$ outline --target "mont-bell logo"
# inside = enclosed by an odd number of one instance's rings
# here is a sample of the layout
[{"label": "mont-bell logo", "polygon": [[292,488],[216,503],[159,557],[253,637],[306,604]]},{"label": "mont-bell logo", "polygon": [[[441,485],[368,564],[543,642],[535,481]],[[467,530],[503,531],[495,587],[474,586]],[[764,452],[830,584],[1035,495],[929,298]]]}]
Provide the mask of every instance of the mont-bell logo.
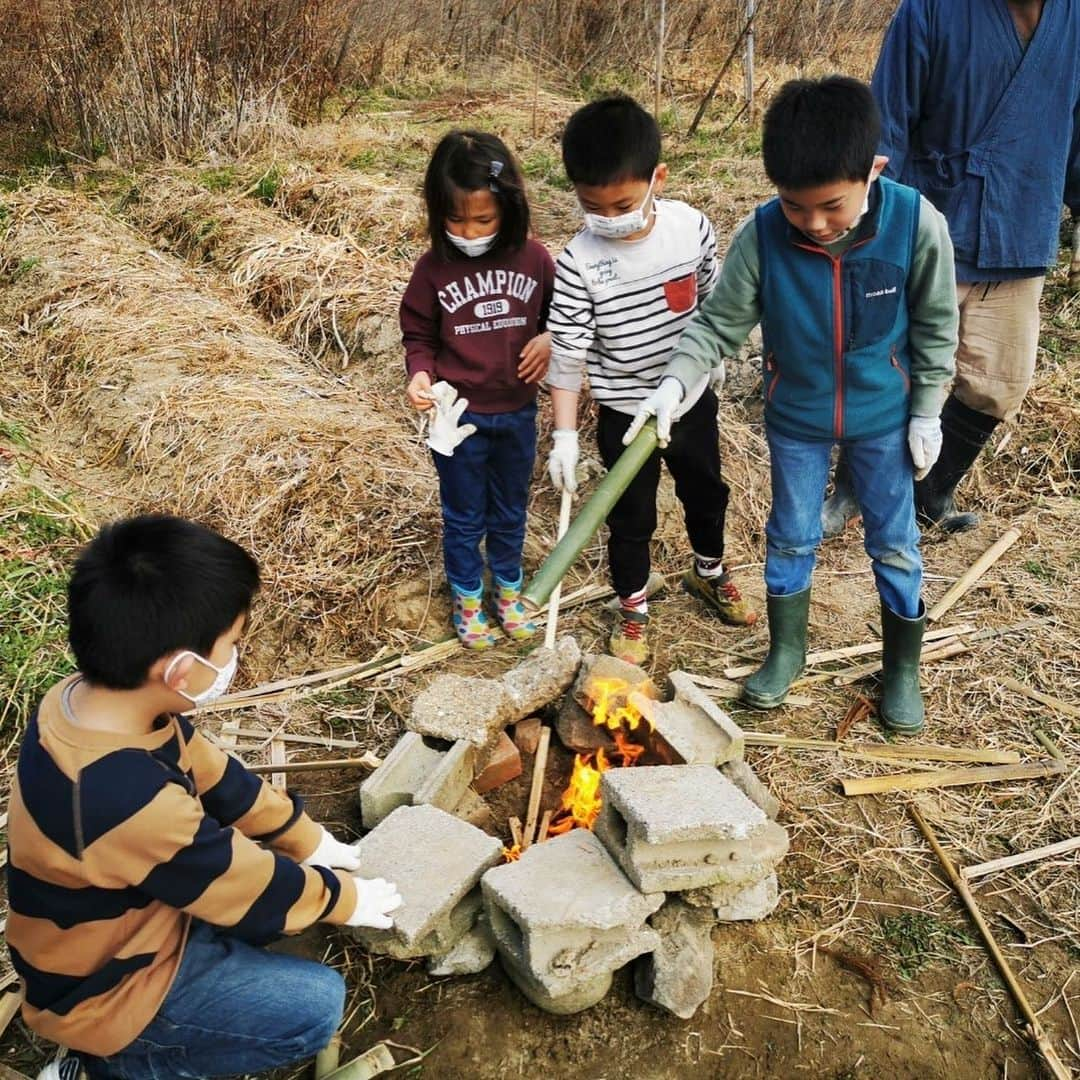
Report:
[{"label": "mont-bell logo", "polygon": [[898,291],[898,286],[891,286],[893,287],[884,288],[872,291],[865,292],[865,298],[870,299],[879,298],[884,296],[895,295]]}]

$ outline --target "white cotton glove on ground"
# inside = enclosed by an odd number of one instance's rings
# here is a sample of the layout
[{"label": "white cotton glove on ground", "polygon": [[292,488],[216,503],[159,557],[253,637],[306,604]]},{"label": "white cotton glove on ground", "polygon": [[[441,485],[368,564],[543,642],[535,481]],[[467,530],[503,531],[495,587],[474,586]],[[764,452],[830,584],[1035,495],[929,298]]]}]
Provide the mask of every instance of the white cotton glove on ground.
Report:
[{"label": "white cotton glove on ground", "polygon": [[321,826],[321,838],[314,852],[307,858],[302,861],[302,865],[311,866],[323,866],[353,871],[360,869],[360,860],[357,848],[336,840],[325,827]]},{"label": "white cotton glove on ground", "polygon": [[552,434],[553,443],[548,460],[548,470],[551,481],[557,490],[572,493],[577,491],[577,480],[576,473],[579,456],[579,441],[577,429],[555,429]]},{"label": "white cotton glove on ground", "polygon": [[909,421],[908,434],[908,444],[915,469],[914,476],[915,480],[921,480],[928,474],[939,456],[942,446],[942,429],[939,417],[930,417],[912,416]]},{"label": "white cotton glove on ground", "polygon": [[468,406],[468,399],[458,398],[456,389],[448,383],[441,381],[434,384],[429,392],[424,395],[434,402],[434,414],[431,419],[427,444],[432,450],[445,456],[453,456],[454,449],[477,430],[474,424],[459,425],[460,417]]},{"label": "white cotton glove on ground", "polygon": [[393,920],[389,914],[401,907],[403,900],[397,890],[396,885],[381,878],[365,879],[357,877],[354,881],[357,889],[357,904],[346,925],[356,927],[366,927],[383,930],[387,930],[393,928]]},{"label": "white cotton glove on ground", "polygon": [[684,396],[683,388],[679,380],[672,377],[667,377],[662,379],[657,388],[639,405],[633,421],[623,438],[622,443],[628,446],[640,432],[648,418],[655,415],[658,445],[663,448],[669,445],[674,413]]}]

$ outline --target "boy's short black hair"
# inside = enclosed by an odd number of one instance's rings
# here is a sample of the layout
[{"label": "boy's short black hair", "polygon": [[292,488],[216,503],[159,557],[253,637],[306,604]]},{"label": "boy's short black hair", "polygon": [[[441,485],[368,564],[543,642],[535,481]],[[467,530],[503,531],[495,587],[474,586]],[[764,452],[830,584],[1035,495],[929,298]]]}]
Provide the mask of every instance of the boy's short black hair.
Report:
[{"label": "boy's short black hair", "polygon": [[453,130],[445,135],[436,146],[425,175],[424,192],[432,251],[445,260],[466,259],[470,257],[458,251],[445,235],[446,220],[454,210],[456,197],[483,188],[490,189],[499,207],[501,219],[497,239],[491,250],[521,250],[529,235],[530,213],[522,175],[516,162],[503,141],[493,134],[470,130]]},{"label": "boy's short black hair", "polygon": [[216,641],[250,605],[260,583],[257,563],[240,545],[201,525],[171,515],[143,515],[106,525],[79,555],[68,587],[69,643],[80,671],[89,682],[112,689],[135,689],[142,685],[152,664],[170,652],[186,648],[207,656]]},{"label": "boy's short black hair", "polygon": [[633,99],[623,94],[613,94],[594,101],[576,111],[568,120],[562,139],[562,152],[565,172],[572,183],[593,186],[603,186],[631,179],[650,181],[659,163],[661,148],[660,130],[654,118]]},{"label": "boy's short black hair", "polygon": [[881,133],[880,113],[869,86],[851,77],[833,75],[818,80],[798,79],[785,83],[771,102],[764,117],[763,156],[765,170],[771,182],[779,188],[800,190],[842,180],[866,180],[871,172]]}]

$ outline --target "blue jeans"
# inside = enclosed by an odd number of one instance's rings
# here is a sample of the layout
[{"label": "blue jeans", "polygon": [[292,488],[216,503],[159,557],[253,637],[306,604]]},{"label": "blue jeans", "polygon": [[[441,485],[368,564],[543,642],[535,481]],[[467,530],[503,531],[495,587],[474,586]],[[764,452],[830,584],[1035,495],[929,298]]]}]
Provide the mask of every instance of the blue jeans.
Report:
[{"label": "blue jeans", "polygon": [[[872,439],[845,441],[843,445],[864,524],[864,548],[870,557],[880,597],[893,612],[907,619],[919,616],[922,567],[913,498],[912,465],[905,427]],[[821,511],[830,463],[831,443],[792,439],[767,427],[771,471],[772,505],[766,528],[765,582],[769,595],[791,595],[809,587],[816,560],[816,551],[822,538]]]},{"label": "blue jeans", "polygon": [[197,920],[192,925],[177,976],[157,1014],[145,1030],[126,1049],[104,1058],[79,1055],[92,1080],[165,1080],[232,1076],[259,1072],[310,1058],[329,1042],[341,1022],[346,991],[340,974],[317,962],[271,952],[248,944]]},{"label": "blue jeans", "polygon": [[516,582],[520,573],[526,522],[528,493],[536,450],[536,406],[535,402],[513,412],[490,414],[464,411],[459,422],[476,424],[477,431],[456,447],[453,456],[432,453],[439,477],[443,524],[443,544],[446,575],[451,584],[470,591],[481,586],[484,564],[480,549],[481,541],[485,541],[488,563],[494,575],[503,582]]}]

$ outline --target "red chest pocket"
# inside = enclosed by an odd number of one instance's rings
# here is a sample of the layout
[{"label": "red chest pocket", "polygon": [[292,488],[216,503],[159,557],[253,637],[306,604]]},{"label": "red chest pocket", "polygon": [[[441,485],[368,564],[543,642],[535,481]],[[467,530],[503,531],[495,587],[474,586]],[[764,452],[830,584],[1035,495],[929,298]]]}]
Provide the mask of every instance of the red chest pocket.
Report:
[{"label": "red chest pocket", "polygon": [[695,304],[697,295],[697,285],[695,275],[691,274],[683,278],[669,281],[664,283],[664,292],[669,310],[675,313],[682,313],[692,310]]}]

